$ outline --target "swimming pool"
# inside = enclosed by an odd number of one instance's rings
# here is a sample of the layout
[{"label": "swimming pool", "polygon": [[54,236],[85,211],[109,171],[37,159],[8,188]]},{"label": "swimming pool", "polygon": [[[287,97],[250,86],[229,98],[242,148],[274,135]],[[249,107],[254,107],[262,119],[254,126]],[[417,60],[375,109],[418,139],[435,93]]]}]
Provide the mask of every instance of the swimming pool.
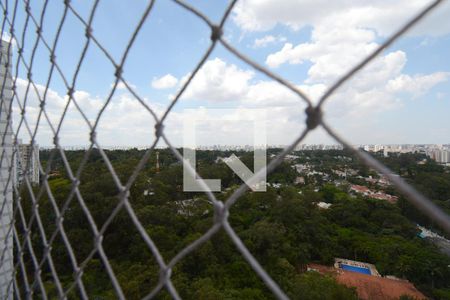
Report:
[{"label": "swimming pool", "polygon": [[362,267],[354,266],[343,264],[339,264],[339,265],[341,269],[359,273],[371,275],[371,273],[370,269]]}]

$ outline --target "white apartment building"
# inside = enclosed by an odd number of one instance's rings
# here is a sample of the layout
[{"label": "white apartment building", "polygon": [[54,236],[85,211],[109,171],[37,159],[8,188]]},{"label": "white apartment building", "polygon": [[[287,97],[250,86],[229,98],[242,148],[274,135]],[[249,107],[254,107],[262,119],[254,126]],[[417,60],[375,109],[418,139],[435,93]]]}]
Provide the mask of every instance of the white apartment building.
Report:
[{"label": "white apartment building", "polygon": [[39,147],[36,143],[32,146],[31,144],[22,144],[22,140],[18,140],[17,155],[15,158],[15,166],[16,180],[17,184],[23,183],[25,179],[26,174],[31,184],[39,184]]},{"label": "white apartment building", "polygon": [[432,149],[428,154],[431,158],[435,160],[436,162],[445,164],[446,163],[450,163],[450,150],[438,149]]},{"label": "white apartment building", "polygon": [[13,290],[12,286],[8,289],[8,285],[11,283],[13,274],[13,236],[10,228],[12,219],[13,201],[12,187],[16,178],[9,176],[13,173],[14,163],[12,156],[12,127],[11,121],[8,117],[10,113],[10,104],[12,100],[12,78],[11,74],[12,70],[11,65],[12,58],[11,53],[12,46],[4,40],[0,40],[1,49],[0,62],[0,157],[0,251],[0,299],[13,299]]}]

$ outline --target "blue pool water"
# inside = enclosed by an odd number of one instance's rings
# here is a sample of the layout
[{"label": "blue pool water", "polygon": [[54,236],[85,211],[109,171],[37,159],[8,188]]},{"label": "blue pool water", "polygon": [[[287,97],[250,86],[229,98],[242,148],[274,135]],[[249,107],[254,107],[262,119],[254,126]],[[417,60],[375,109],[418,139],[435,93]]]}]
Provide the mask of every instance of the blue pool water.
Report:
[{"label": "blue pool water", "polygon": [[354,266],[342,264],[340,264],[341,269],[348,270],[348,271],[357,272],[359,273],[371,275],[371,273],[369,269],[367,268]]}]

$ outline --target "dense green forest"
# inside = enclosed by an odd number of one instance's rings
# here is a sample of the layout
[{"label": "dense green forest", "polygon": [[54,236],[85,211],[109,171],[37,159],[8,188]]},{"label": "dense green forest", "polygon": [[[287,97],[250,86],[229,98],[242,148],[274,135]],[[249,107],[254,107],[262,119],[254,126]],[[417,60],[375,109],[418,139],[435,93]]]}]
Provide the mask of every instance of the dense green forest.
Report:
[{"label": "dense green forest", "polygon": [[[333,278],[304,271],[307,263],[331,264],[336,256],[375,264],[380,273],[408,279],[425,294],[436,299],[450,299],[450,257],[443,254],[431,243],[418,237],[416,222],[439,231],[432,220],[423,215],[402,198],[397,204],[349,195],[345,185],[337,186],[329,182],[307,182],[300,186],[292,184],[297,175],[290,162],[286,161],[267,177],[269,182],[283,183],[279,188],[269,187],[265,193],[246,192],[230,210],[229,221],[244,243],[270,275],[292,299],[358,299],[355,290],[336,283]],[[66,151],[66,158],[62,158],[57,151],[41,151],[41,162],[49,171],[48,184],[60,211],[70,198],[62,223],[79,264],[89,258],[82,277],[87,292],[93,299],[115,299],[115,294],[101,257],[97,252],[90,255],[96,244],[93,232],[80,200],[87,206],[98,229],[102,227],[118,204],[121,194],[99,151],[94,149],[86,162],[83,157],[86,151]],[[182,192],[182,166],[168,149],[159,150],[160,172],[155,169],[156,158],[153,154],[130,188],[129,202],[144,229],[157,246],[166,262],[213,226],[213,208],[204,194]],[[172,272],[172,282],[183,299],[273,299],[274,297],[238,251],[226,233],[222,230],[175,265]],[[102,246],[126,297],[130,299],[139,299],[145,296],[159,283],[159,269],[156,261],[126,210],[122,207],[105,231]],[[393,170],[405,178],[444,209],[450,213],[450,173],[447,169],[428,160],[423,164],[416,163],[427,158],[419,154],[404,154],[380,159]],[[221,178],[223,192],[215,194],[223,202],[242,183],[223,162],[215,162],[218,156],[229,156],[231,152],[209,151],[197,151],[197,169],[204,178]],[[316,164],[320,170],[327,170],[342,162],[362,173],[374,173],[344,151],[296,151],[298,164],[304,161]],[[121,184],[125,185],[145,151],[132,149],[105,151],[119,177]],[[64,288],[73,287],[74,275],[71,260],[61,234],[56,235],[51,251],[56,271]],[[56,213],[45,187],[41,188],[36,186],[33,191],[37,198],[42,224],[48,240],[56,227]],[[37,222],[33,220],[31,228],[31,239],[35,254],[40,262],[43,255],[42,240]],[[49,296],[58,296],[49,265],[45,262],[42,277]],[[21,187],[21,200],[25,219],[29,220],[34,202],[26,187]],[[29,248],[25,247],[23,257],[32,284],[34,267]],[[70,192],[76,182],[66,170],[69,165],[74,175],[82,167],[78,194]],[[234,151],[251,169],[252,153]],[[332,204],[329,210],[321,210],[315,204],[321,200]],[[69,294],[70,298],[79,299],[79,289],[75,285]],[[158,294],[157,299],[170,299],[169,294],[164,290]],[[16,227],[23,239],[24,225],[17,221]],[[280,149],[268,149],[268,156],[278,153]],[[35,284],[34,292],[37,298],[40,290]],[[19,271],[17,278],[23,281]]]}]

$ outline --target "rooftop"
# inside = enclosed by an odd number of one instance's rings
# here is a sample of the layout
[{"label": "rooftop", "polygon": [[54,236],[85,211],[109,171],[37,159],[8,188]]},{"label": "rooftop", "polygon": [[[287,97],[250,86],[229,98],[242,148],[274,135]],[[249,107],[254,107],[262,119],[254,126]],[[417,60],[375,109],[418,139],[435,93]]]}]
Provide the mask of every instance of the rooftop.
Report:
[{"label": "rooftop", "polygon": [[359,298],[364,300],[368,299],[373,300],[399,299],[402,295],[407,295],[415,299],[427,299],[427,297],[415,288],[413,284],[406,280],[399,279],[394,277],[383,277],[368,275],[321,265],[315,264],[308,264],[308,270],[316,271],[322,274],[326,274],[334,276],[338,282],[349,287],[355,287]]}]

